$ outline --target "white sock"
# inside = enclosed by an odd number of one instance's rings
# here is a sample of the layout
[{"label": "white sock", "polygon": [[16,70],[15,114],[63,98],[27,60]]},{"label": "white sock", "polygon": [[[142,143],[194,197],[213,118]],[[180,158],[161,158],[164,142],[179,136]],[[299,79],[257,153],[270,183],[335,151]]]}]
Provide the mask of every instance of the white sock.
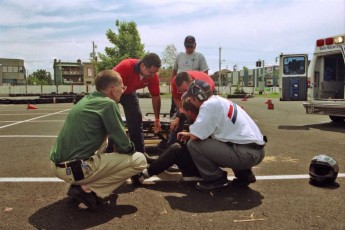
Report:
[{"label": "white sock", "polygon": [[145,178],[149,178],[151,176],[148,174],[148,170],[146,169],[145,169],[141,172],[143,173]]}]

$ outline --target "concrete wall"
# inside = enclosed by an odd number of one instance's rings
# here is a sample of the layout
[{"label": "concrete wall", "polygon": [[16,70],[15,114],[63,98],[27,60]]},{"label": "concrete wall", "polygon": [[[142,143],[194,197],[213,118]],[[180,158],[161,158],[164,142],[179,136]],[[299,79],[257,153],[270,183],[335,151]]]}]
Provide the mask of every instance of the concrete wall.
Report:
[{"label": "concrete wall", "polygon": [[57,93],[57,86],[53,85],[42,85],[42,94],[46,94]]},{"label": "concrete wall", "polygon": [[[52,85],[34,86],[30,85],[26,86],[14,86],[7,85],[3,86],[0,86],[0,96],[8,96],[11,94],[23,94],[21,95],[30,94],[48,94],[55,93],[59,94],[68,93],[77,93],[77,94],[94,92],[96,89],[94,85],[57,85],[59,86]],[[239,86],[222,86],[217,88],[221,94],[233,94]],[[258,94],[259,92],[258,87],[239,87],[241,89],[246,93],[251,93]],[[267,94],[273,92],[277,93],[281,92],[279,87],[265,87],[264,90]],[[160,88],[162,93],[171,94],[171,89],[169,85],[162,85]],[[137,93],[149,93],[148,88],[137,90]]]}]

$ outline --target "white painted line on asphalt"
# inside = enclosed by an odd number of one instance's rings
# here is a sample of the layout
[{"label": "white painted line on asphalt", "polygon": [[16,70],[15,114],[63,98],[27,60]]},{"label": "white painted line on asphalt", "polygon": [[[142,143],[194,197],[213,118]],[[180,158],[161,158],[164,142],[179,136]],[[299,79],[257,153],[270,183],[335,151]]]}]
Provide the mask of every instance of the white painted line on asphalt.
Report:
[{"label": "white painted line on asphalt", "polygon": [[49,116],[65,112],[66,111],[71,110],[69,109],[65,109],[67,110],[63,110],[58,112],[52,113],[37,117],[21,121],[6,125],[2,126],[0,126],[0,129],[15,125],[27,122],[38,119]]},{"label": "white painted line on asphalt", "polygon": [[[65,120],[38,120],[40,121],[35,120],[33,121],[27,121],[28,123],[32,122],[33,123],[45,123],[60,122],[65,122]],[[9,121],[0,121],[0,123],[9,123],[16,122],[18,121],[13,121],[7,120]]]},{"label": "white painted line on asphalt", "polygon": [[0,138],[55,138],[58,136],[56,135],[0,135]]},{"label": "white painted line on asphalt", "polygon": [[[0,182],[64,182],[64,181],[58,178],[54,177],[0,177]],[[256,176],[257,181],[258,180],[282,180],[303,179],[309,179],[309,175],[307,174],[302,174],[298,175],[283,175],[261,176]],[[145,180],[146,182],[165,181],[172,181],[170,180],[164,180],[156,176],[153,176]],[[180,178],[177,180],[173,180],[176,181],[180,181],[180,179],[184,181],[199,181],[200,179],[201,178],[193,177],[184,177],[182,178],[184,179]],[[338,173],[338,178],[343,177],[345,177],[345,173],[340,173],[339,175]],[[233,177],[229,176],[228,179],[231,180],[235,177]]]},{"label": "white painted line on asphalt", "polygon": [[0,178],[0,182],[64,182],[64,181],[58,178],[54,177],[2,177],[4,178]]},{"label": "white painted line on asphalt", "polygon": [[[48,113],[36,113],[24,114],[20,113],[22,114],[15,113],[17,114],[0,114],[0,116],[30,116],[35,115],[46,114]],[[63,114],[69,114],[67,113],[60,113]]]}]

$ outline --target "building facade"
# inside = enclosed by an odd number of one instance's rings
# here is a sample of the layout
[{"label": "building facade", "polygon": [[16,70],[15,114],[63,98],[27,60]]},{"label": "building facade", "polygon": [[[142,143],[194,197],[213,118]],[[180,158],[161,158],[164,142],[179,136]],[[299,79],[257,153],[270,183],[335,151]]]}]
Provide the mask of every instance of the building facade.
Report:
[{"label": "building facade", "polygon": [[247,69],[238,71],[236,70],[232,71],[225,69],[215,72],[211,77],[217,85],[223,86],[227,86],[252,87],[258,88],[257,87],[261,88],[268,87],[278,87],[281,85],[279,79],[279,65],[272,65],[274,66],[261,67],[263,68]]},{"label": "building facade", "polygon": [[90,85],[94,84],[95,72],[95,68],[92,62],[83,62],[79,59],[75,62],[63,62],[59,60],[54,59],[54,67],[53,65],[54,73],[54,79],[55,85]]},{"label": "building facade", "polygon": [[95,76],[96,74],[95,67],[92,62],[82,62],[83,68],[84,80],[84,84],[87,85],[94,85]]},{"label": "building facade", "polygon": [[14,59],[0,58],[0,85],[26,85],[26,71],[24,65],[24,60],[20,59]]},{"label": "building facade", "polygon": [[54,71],[54,79],[55,85],[74,85],[72,84],[78,85],[83,84],[83,69],[82,65],[81,60],[78,59],[77,62],[63,62],[59,60],[54,59],[54,63],[53,67]]}]

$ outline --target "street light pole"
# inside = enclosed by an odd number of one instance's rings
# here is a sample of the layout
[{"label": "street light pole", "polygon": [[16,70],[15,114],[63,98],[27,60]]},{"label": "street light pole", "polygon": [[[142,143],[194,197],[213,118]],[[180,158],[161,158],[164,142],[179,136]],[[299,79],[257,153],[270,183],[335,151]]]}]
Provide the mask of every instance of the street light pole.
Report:
[{"label": "street light pole", "polygon": [[219,69],[218,84],[218,90],[219,94],[221,94],[220,90],[221,82],[221,47],[219,47]]}]

